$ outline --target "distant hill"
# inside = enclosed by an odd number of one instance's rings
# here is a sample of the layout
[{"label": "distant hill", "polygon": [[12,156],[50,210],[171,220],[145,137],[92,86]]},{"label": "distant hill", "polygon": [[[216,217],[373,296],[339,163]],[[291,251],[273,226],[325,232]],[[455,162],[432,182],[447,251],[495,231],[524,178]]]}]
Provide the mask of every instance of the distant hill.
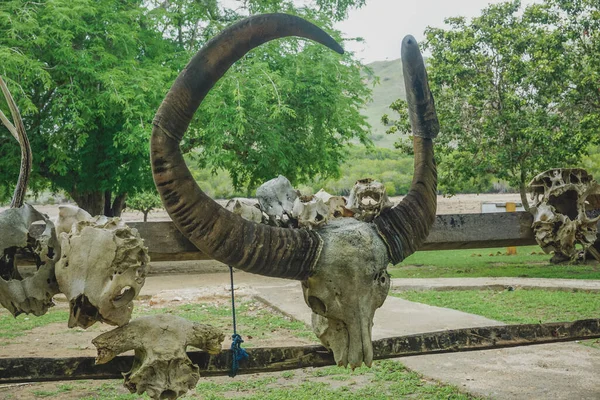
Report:
[{"label": "distant hill", "polygon": [[[364,111],[372,128],[372,139],[377,147],[392,148],[397,135],[389,135],[385,134],[386,128],[381,122],[381,116],[387,113],[394,119],[394,112],[388,108],[391,103],[399,98],[405,99],[405,94],[404,81],[400,59],[385,61],[377,61],[366,65],[373,70],[373,75],[379,78],[379,83],[372,87],[373,93],[373,101],[369,103]],[[373,78],[368,78],[369,84],[374,82]]]}]

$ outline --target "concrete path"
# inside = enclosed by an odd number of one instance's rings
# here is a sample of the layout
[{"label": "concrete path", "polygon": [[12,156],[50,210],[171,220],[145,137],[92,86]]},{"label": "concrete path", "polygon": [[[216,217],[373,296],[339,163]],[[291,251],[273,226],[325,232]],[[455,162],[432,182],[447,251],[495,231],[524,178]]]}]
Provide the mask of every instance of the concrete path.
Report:
[{"label": "concrete path", "polygon": [[[398,360],[408,367],[430,378],[455,385],[472,394],[495,399],[562,399],[566,400],[585,399],[600,400],[600,350],[571,342],[504,349],[422,356],[405,357]],[[497,325],[503,324],[480,316],[458,311],[416,303],[389,296],[381,309],[376,312],[373,331],[373,339],[408,334],[478,326]],[[563,290],[584,290],[597,291],[600,281],[557,280],[514,278],[470,278],[462,279],[446,278],[442,279],[393,279],[393,290],[407,289],[416,290],[454,288],[489,288],[502,289],[508,286],[518,288],[533,287]],[[284,313],[310,325],[311,311],[305,304],[299,283],[287,280],[268,278],[236,271],[235,282],[243,293],[250,293]],[[148,277],[141,296],[152,296],[163,290],[182,290],[189,288],[217,287],[225,294],[229,286],[229,273],[213,273],[211,274],[155,276]]]},{"label": "concrete path", "polygon": [[413,278],[408,279],[400,278],[392,279],[392,291],[420,290],[475,290],[488,289],[501,290],[511,288],[556,290],[567,291],[579,291],[600,292],[600,280],[553,279],[539,278],[503,278],[425,278],[421,279]]}]

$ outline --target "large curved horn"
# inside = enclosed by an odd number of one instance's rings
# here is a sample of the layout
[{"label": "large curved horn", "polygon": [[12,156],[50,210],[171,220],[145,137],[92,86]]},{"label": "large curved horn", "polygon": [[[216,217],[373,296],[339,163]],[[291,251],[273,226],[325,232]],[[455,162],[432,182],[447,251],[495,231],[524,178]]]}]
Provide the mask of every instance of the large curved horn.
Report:
[{"label": "large curved horn", "polygon": [[432,139],[436,137],[439,131],[439,125],[435,108],[434,100],[429,88],[424,62],[415,39],[409,35],[404,38],[402,44],[402,62],[410,120],[413,133],[414,163],[415,172],[409,193],[398,205],[381,213],[374,221],[380,235],[386,243],[391,260],[395,265],[417,250],[428,235],[430,227],[435,220],[437,199],[437,176]]},{"label": "large curved horn", "polygon": [[151,142],[151,161],[154,180],[165,207],[178,229],[202,251],[217,260],[245,271],[270,276],[304,280],[308,277],[318,258],[322,245],[320,237],[314,232],[271,227],[247,221],[218,205],[198,187],[184,161],[179,144],[195,112],[208,92],[232,64],[252,49],[268,41],[288,36],[298,36],[314,40],[342,54],[342,48],[326,33],[314,25],[300,18],[283,14],[266,14],[248,18],[233,25],[208,42],[192,59],[176,80],[155,116]]},{"label": "large curved horn", "polygon": [[0,109],[0,119],[2,122],[19,143],[21,150],[21,161],[19,177],[14,192],[10,207],[13,208],[18,208],[23,205],[32,166],[32,155],[30,145],[19,110],[4,80],[0,76],[0,88],[3,93],[9,107],[15,126],[11,123]]}]

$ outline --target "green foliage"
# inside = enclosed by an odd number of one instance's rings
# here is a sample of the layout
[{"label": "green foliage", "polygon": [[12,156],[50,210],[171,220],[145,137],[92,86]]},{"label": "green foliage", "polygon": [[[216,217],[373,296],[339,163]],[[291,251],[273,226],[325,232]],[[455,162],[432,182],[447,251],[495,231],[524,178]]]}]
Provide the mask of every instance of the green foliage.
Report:
[{"label": "green foliage", "polygon": [[162,207],[162,202],[158,194],[154,191],[146,191],[142,192],[139,192],[131,196],[127,199],[127,208],[138,211],[142,212],[144,216],[144,222],[146,222],[148,213],[154,209]]},{"label": "green foliage", "polygon": [[[586,152],[590,143],[597,143],[600,139],[597,133],[599,102],[598,82],[600,37],[597,27],[598,4],[592,1],[547,0],[544,4],[533,4],[522,12],[519,0],[490,6],[482,11],[482,15],[468,22],[462,17],[446,19],[447,29],[427,28],[425,48],[433,55],[428,60],[428,70],[431,88],[435,96],[441,131],[436,148],[439,161],[440,187],[450,194],[460,190],[464,182],[479,183],[484,187],[489,184],[490,177],[507,181],[513,187],[522,189],[534,175],[549,168],[575,166]],[[401,114],[393,129],[408,132],[404,104],[397,102],[392,107]]]},{"label": "green foliage", "polygon": [[451,308],[511,324],[559,322],[579,320],[598,317],[597,311],[600,307],[600,297],[595,293],[554,291],[533,289],[529,290],[500,291],[486,290],[444,291],[403,292],[393,295],[409,300],[447,308]]},{"label": "green foliage", "polygon": [[[11,1],[0,2],[0,55],[4,61],[0,70],[18,99],[31,140],[34,154],[33,188],[42,188],[50,182],[51,190],[63,189],[91,213],[101,212],[100,207],[126,193],[148,190],[151,186],[148,146],[152,118],[166,90],[191,56],[209,39],[226,26],[248,14],[281,11],[303,16],[328,30],[339,40],[341,34],[332,30],[332,20],[343,19],[349,8],[363,6],[364,0],[319,0],[311,7],[296,8],[291,1],[252,0],[235,9],[218,4],[216,0],[195,1],[87,0],[56,0],[45,2]],[[215,171],[228,171],[236,189],[248,188],[282,173],[293,181],[302,182],[313,176],[331,176],[339,173],[339,165],[346,155],[343,146],[353,139],[368,144],[368,126],[359,111],[371,96],[361,79],[361,65],[350,52],[341,57],[320,45],[291,39],[271,43],[258,49],[236,64],[210,94],[193,122],[182,147],[185,152],[198,147],[195,157],[197,164]],[[18,170],[19,152],[6,130],[0,130],[0,200],[10,194]]]}]

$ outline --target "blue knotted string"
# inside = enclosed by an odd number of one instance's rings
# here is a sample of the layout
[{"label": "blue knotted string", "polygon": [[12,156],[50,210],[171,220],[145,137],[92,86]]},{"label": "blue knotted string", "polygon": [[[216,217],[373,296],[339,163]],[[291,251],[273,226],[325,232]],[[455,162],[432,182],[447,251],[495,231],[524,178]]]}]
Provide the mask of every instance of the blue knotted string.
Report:
[{"label": "blue knotted string", "polygon": [[238,333],[237,335],[236,322],[235,300],[234,293],[233,272],[233,268],[229,266],[230,270],[231,292],[232,307],[233,327],[234,334],[232,336],[231,352],[232,354],[232,365],[231,370],[229,374],[230,377],[235,377],[239,369],[239,362],[245,360],[249,358],[249,356],[245,349],[241,348],[241,345],[244,341]]}]

